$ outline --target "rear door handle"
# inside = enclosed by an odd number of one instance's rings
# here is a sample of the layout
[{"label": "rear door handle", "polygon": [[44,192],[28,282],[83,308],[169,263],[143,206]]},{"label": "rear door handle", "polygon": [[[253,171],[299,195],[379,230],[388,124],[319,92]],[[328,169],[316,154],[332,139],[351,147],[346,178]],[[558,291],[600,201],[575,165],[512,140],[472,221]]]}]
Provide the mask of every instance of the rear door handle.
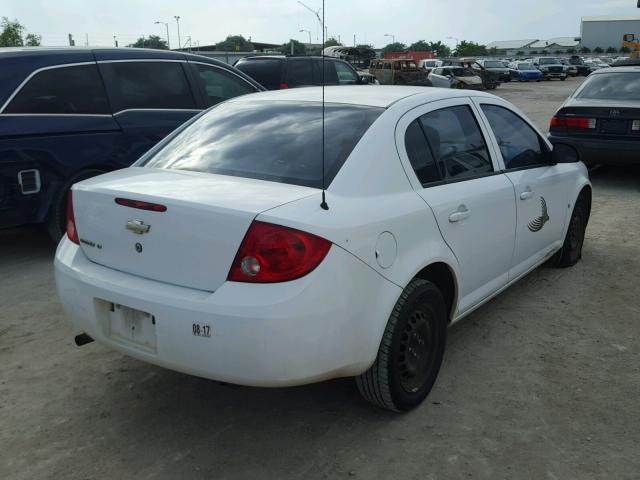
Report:
[{"label": "rear door handle", "polygon": [[526,200],[532,198],[534,194],[530,189],[528,189],[526,190],[520,194],[520,199],[522,200]]},{"label": "rear door handle", "polygon": [[449,222],[453,223],[458,222],[467,218],[470,216],[470,212],[465,206],[461,205],[457,211],[449,215]]}]

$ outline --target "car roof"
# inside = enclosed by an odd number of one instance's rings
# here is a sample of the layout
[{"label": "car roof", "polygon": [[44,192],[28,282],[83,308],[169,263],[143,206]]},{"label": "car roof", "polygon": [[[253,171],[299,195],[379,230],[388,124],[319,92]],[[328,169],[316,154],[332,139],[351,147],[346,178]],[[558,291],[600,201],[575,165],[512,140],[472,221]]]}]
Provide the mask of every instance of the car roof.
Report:
[{"label": "car roof", "polygon": [[[475,96],[484,96],[493,98],[493,96],[482,92],[414,86],[369,86],[359,85],[348,86],[327,86],[324,90],[324,98],[326,103],[334,103],[387,108],[393,104],[407,98],[419,95],[419,100],[426,102],[452,98]],[[240,102],[260,100],[302,102],[300,101],[317,102],[322,102],[322,87],[308,87],[302,88],[278,90],[258,93],[234,98],[230,102]]]},{"label": "car roof", "polygon": [[612,67],[594,71],[591,75],[601,75],[609,73],[640,73],[640,66],[612,66]]}]

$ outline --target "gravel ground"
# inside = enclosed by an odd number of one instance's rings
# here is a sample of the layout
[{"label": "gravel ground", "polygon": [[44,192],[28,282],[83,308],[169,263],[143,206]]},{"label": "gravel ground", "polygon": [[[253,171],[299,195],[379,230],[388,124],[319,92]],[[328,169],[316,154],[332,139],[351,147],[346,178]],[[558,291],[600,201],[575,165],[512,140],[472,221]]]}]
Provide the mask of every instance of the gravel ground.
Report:
[{"label": "gravel ground", "polygon": [[[52,267],[54,248],[39,229],[0,231],[0,479],[202,479],[400,478],[405,479],[631,479],[640,476],[640,287],[637,280],[640,269],[640,168],[603,168],[593,173],[594,203],[582,260],[575,268],[560,270],[542,267],[451,329],[444,365],[435,388],[423,406],[403,416],[372,408],[361,400],[351,380],[345,379],[297,388],[277,389],[235,388],[157,368],[123,356],[94,343],[78,349],[73,343],[74,330],[67,322],[55,295]],[[496,93],[516,103],[544,129],[553,111],[581,80],[571,79],[566,82],[503,85]]]}]

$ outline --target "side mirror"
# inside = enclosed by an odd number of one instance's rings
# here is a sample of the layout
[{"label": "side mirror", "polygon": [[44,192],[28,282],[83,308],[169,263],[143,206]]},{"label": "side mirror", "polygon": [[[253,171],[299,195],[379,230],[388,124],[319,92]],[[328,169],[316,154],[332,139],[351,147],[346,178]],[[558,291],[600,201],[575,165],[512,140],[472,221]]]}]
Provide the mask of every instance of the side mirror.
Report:
[{"label": "side mirror", "polygon": [[576,148],[570,145],[566,144],[559,143],[554,145],[551,157],[554,163],[576,163],[580,161],[580,156]]},{"label": "side mirror", "polygon": [[369,77],[367,76],[362,76],[361,75],[359,84],[360,83],[365,85],[370,83],[369,81]]}]

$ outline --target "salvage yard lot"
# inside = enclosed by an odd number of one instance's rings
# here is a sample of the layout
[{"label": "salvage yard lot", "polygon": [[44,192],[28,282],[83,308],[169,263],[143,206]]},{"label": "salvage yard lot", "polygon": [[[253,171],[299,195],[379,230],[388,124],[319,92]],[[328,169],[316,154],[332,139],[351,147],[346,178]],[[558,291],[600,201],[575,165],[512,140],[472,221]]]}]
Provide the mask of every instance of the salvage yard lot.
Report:
[{"label": "salvage yard lot", "polygon": [[[126,357],[94,343],[78,349],[73,343],[74,330],[66,321],[55,292],[52,264],[54,249],[43,232],[29,228],[0,232],[0,479],[244,478],[418,478],[422,479],[479,478],[530,478],[545,479],[636,478],[640,469],[640,418],[637,413],[640,391],[640,289],[637,276],[640,269],[640,168],[603,168],[593,172],[594,202],[581,263],[568,270],[541,268],[451,328],[444,365],[433,392],[421,407],[403,416],[376,409],[361,400],[352,381],[347,379],[297,388],[263,389],[227,386],[161,369]],[[565,82],[510,83],[494,92],[521,107],[545,132],[553,112],[583,79],[570,79]]]}]

